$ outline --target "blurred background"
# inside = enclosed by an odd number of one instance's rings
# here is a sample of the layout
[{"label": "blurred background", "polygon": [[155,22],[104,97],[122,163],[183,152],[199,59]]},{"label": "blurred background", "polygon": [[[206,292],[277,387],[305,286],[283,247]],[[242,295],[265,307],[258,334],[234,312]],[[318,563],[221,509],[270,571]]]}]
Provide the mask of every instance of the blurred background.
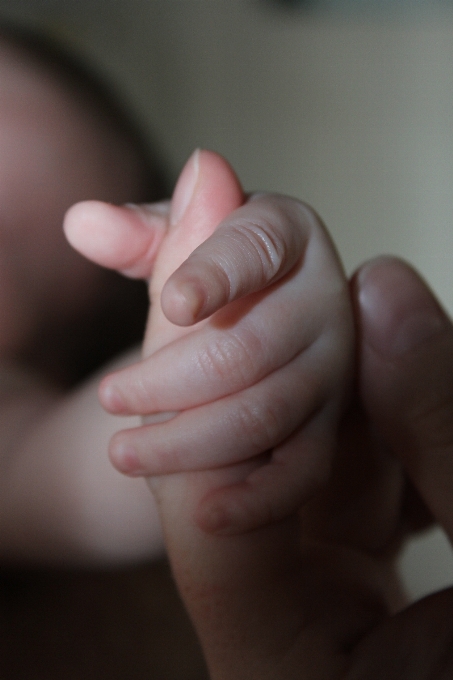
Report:
[{"label": "blurred background", "polygon": [[[247,190],[264,189],[295,195],[314,205],[334,236],[348,273],[366,258],[382,253],[400,254],[417,266],[452,313],[453,307],[453,3],[446,0],[265,0],[13,0],[0,0],[0,15],[51,34],[83,56],[115,86],[157,146],[173,181],[194,147],[212,148],[224,154],[235,167]],[[453,568],[451,549],[437,530],[409,545],[401,564],[409,590],[414,597],[452,582]]]}]

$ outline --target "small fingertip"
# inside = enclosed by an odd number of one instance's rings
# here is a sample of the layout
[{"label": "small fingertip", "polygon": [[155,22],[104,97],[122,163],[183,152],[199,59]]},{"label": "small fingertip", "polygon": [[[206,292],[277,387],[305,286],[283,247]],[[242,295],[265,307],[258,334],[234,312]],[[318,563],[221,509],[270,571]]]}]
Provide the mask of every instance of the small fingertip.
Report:
[{"label": "small fingertip", "polygon": [[170,279],[164,287],[161,297],[161,305],[164,313],[168,320],[178,326],[190,326],[204,318],[203,312],[205,308],[205,297],[204,292],[199,284],[194,281],[190,281],[178,284]]},{"label": "small fingertip", "polygon": [[92,200],[78,203],[68,209],[64,218],[63,229],[69,244],[83,255],[104,267],[118,270],[129,277],[146,279],[150,276],[157,253],[166,232],[167,220],[162,205],[133,206],[119,206],[99,201]]},{"label": "small fingertip", "polygon": [[114,414],[124,414],[128,412],[124,401],[121,394],[112,382],[111,377],[106,377],[101,382],[98,391],[99,400],[103,408],[108,412]]},{"label": "small fingertip", "polygon": [[137,451],[133,446],[126,442],[118,441],[117,442],[115,436],[110,443],[109,452],[109,457],[112,464],[118,471],[128,476],[143,476],[147,473],[143,469],[140,463]]}]

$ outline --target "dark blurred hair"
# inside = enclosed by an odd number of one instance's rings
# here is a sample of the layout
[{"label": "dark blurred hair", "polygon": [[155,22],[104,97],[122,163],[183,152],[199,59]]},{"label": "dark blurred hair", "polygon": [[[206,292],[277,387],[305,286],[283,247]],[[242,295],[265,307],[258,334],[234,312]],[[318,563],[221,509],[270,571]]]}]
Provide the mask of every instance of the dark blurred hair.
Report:
[{"label": "dark blurred hair", "polygon": [[130,142],[142,166],[142,173],[145,184],[141,201],[150,202],[161,198],[167,194],[167,183],[156,145],[151,143],[131,114],[120,95],[105,78],[100,76],[85,59],[70,52],[53,37],[39,33],[27,27],[23,28],[11,23],[2,21],[0,16],[0,40],[7,42],[40,64],[67,88],[71,90],[91,108],[108,121],[121,137]]},{"label": "dark blurred hair", "polygon": [[[84,318],[75,320],[69,324],[56,323],[35,341],[22,359],[30,363],[36,369],[68,385],[75,383],[129,346],[141,342],[148,310],[148,297],[144,283],[124,278],[113,272],[106,272],[106,288],[109,292],[102,304],[94,311],[88,309]],[[36,61],[94,111],[135,150],[140,169],[141,182],[134,200],[141,202],[153,202],[168,195],[168,186],[158,152],[133,119],[116,91],[86,63],[84,59],[69,52],[52,37],[0,20],[0,40],[17,48],[32,61]],[[53,349],[49,353],[49,343]]]}]

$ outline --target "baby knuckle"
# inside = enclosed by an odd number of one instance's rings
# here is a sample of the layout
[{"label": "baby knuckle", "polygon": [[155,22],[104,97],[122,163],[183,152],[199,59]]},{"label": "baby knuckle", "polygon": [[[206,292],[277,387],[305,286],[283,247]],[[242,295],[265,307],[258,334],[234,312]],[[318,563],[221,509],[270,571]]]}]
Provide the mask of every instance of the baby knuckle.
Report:
[{"label": "baby knuckle", "polygon": [[219,379],[223,382],[229,382],[235,375],[235,370],[237,367],[238,356],[237,349],[232,344],[227,337],[219,337],[210,342],[199,354],[197,360],[199,369],[206,378],[210,378]]},{"label": "baby knuckle", "polygon": [[237,429],[240,434],[247,438],[249,444],[253,449],[255,454],[260,453],[276,445],[281,437],[286,425],[288,408],[284,406],[283,401],[275,400],[264,400],[258,403],[253,403],[243,402],[240,407],[237,413]]},{"label": "baby knuckle", "polygon": [[234,428],[240,438],[247,437],[253,455],[260,452],[262,448],[263,438],[263,432],[264,422],[261,410],[254,405],[243,403],[237,411],[234,420]]},{"label": "baby knuckle", "polygon": [[197,361],[199,369],[206,378],[220,380],[234,390],[242,388],[249,384],[255,375],[260,364],[261,349],[261,343],[257,337],[250,333],[245,337],[239,333],[224,333],[211,340],[198,356]]}]

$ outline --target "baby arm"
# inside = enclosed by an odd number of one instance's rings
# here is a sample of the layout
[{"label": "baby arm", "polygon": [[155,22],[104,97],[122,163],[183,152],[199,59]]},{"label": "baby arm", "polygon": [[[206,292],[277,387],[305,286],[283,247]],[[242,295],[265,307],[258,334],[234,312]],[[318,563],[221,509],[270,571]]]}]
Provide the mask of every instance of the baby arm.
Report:
[{"label": "baby arm", "polygon": [[[0,395],[1,399],[0,436],[0,558],[3,563],[104,564],[123,563],[156,557],[164,552],[160,524],[155,504],[143,480],[128,479],[112,468],[106,455],[109,439],[118,428],[118,418],[104,412],[98,403],[97,392],[100,376],[94,376],[78,388],[67,394],[52,389],[43,381],[13,364],[0,366]],[[109,369],[118,368],[138,358],[136,353],[115,362]],[[138,419],[130,417],[130,427],[138,423]]]},{"label": "baby arm", "polygon": [[[290,514],[322,483],[328,473],[336,428],[351,376],[352,326],[347,285],[332,244],[317,217],[302,203],[278,196],[254,195],[246,201],[231,168],[217,155],[203,151],[189,161],[178,182],[168,220],[167,234],[161,245],[151,280],[151,314],[142,363],[106,379],[100,388],[103,405],[114,413],[153,415],[153,423],[115,435],[109,451],[117,468],[132,475],[154,475],[217,468],[243,463],[243,475],[211,488],[198,505],[197,522],[206,530],[226,533],[248,530]],[[70,238],[83,252],[108,265],[150,276],[141,254],[150,251],[143,228],[143,244],[128,251],[128,243],[113,246],[102,220],[91,223],[90,234],[101,234],[95,253],[86,248],[86,224],[81,226],[76,209],[66,226]],[[135,231],[123,210],[123,232]],[[111,246],[102,260],[102,238]],[[116,222],[115,233],[122,231]]]}]

